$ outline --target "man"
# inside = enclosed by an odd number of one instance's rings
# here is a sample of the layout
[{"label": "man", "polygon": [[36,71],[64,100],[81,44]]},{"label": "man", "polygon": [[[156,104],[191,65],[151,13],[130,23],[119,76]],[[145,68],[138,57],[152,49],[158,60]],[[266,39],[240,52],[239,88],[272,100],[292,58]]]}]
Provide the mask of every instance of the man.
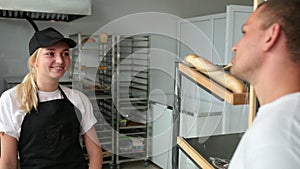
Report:
[{"label": "man", "polygon": [[230,169],[243,169],[247,168],[252,169],[293,169],[300,168],[300,2],[295,0],[289,0],[281,1],[269,0],[259,5],[257,9],[250,16],[246,22],[242,27],[243,37],[232,49],[235,53],[232,63],[231,73],[240,78],[247,81],[252,84],[257,95],[260,106],[255,119],[244,135],[238,146],[229,166]]}]

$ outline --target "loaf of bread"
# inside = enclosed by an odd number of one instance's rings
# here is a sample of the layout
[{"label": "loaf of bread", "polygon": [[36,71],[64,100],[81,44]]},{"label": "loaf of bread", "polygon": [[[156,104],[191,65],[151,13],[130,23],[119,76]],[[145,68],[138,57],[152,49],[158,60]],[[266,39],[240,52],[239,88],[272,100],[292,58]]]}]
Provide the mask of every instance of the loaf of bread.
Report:
[{"label": "loaf of bread", "polygon": [[93,38],[86,38],[82,40],[82,43],[84,43],[88,42],[93,43],[97,41]]},{"label": "loaf of bread", "polygon": [[218,68],[218,67],[208,60],[199,56],[194,54],[189,54],[191,55],[187,55],[184,59],[187,63],[194,67],[198,70],[205,74],[211,79],[217,82],[230,90],[235,93],[244,93],[248,90],[247,89],[244,83],[240,80],[236,78],[232,75]]}]

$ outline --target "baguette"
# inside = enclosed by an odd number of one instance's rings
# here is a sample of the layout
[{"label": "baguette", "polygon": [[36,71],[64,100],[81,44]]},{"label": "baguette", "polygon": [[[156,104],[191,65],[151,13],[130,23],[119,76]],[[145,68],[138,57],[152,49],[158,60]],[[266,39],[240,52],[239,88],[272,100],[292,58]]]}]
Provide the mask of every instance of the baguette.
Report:
[{"label": "baguette", "polygon": [[233,92],[234,93],[244,93],[248,90],[247,89],[244,83],[240,80],[236,78],[230,74],[225,72],[224,70],[220,70],[218,67],[208,60],[194,54],[189,54],[191,55],[187,55],[184,59],[185,61],[194,67],[199,71],[200,71],[205,74],[210,78],[214,80],[223,86],[227,88]]}]

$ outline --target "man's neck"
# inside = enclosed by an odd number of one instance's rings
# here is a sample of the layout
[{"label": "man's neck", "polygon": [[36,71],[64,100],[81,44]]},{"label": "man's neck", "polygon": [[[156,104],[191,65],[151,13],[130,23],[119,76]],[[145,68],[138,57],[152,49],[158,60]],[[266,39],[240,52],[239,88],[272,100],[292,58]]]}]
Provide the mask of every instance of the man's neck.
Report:
[{"label": "man's neck", "polygon": [[279,69],[275,70],[271,70],[274,72],[262,72],[256,83],[253,84],[256,94],[261,105],[263,105],[271,102],[285,95],[297,92],[300,92],[300,75],[299,68],[289,68],[285,70],[279,68]]}]

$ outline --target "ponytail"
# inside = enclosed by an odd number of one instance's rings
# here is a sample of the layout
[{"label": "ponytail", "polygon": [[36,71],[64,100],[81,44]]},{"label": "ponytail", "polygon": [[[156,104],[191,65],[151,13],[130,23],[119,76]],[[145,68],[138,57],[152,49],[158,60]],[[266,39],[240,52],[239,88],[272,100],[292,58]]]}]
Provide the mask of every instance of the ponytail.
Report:
[{"label": "ponytail", "polygon": [[25,76],[22,82],[22,83],[17,86],[17,97],[21,99],[21,102],[20,109],[25,111],[26,112],[30,112],[33,108],[36,110],[37,110],[38,104],[38,99],[37,95],[38,89],[36,83],[36,69],[34,66],[38,56],[38,54],[40,50],[38,49],[29,57],[28,62],[29,73]]}]

